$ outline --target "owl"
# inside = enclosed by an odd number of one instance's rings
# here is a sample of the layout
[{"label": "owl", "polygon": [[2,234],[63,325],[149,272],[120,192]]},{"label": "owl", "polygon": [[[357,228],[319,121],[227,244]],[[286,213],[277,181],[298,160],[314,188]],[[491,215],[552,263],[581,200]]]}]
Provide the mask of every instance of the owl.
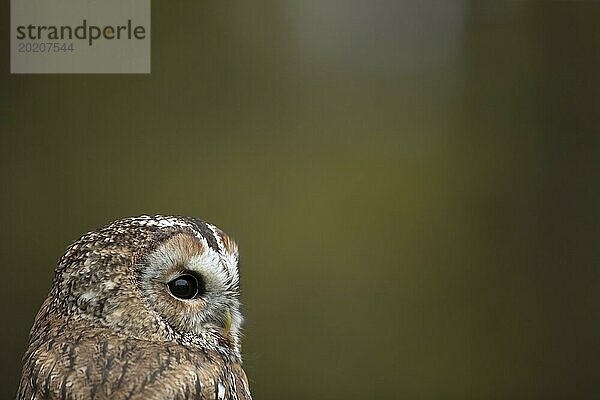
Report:
[{"label": "owl", "polygon": [[156,215],[123,219],[86,234],[69,247],[58,263],[50,293],[40,308],[31,331],[29,345],[23,358],[23,371],[17,395],[18,400],[60,399],[65,400],[112,399],[142,399],[149,400],[186,399],[251,400],[247,378],[242,367],[240,341],[242,319],[239,296],[238,252],[236,243],[217,227],[195,218]]}]

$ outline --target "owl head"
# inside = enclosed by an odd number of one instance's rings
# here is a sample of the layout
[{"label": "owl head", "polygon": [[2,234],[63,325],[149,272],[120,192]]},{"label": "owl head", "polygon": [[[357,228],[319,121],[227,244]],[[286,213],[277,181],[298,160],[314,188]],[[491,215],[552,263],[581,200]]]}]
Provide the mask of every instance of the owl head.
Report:
[{"label": "owl head", "polygon": [[238,252],[235,242],[215,226],[195,218],[156,215],[123,219],[84,235],[69,247],[59,263],[48,302],[42,308],[40,321],[59,318],[61,326],[83,321],[99,328],[107,328],[116,335],[124,335],[150,341],[173,341],[192,346],[196,345],[228,353],[240,358],[240,329],[242,321],[239,298]]}]

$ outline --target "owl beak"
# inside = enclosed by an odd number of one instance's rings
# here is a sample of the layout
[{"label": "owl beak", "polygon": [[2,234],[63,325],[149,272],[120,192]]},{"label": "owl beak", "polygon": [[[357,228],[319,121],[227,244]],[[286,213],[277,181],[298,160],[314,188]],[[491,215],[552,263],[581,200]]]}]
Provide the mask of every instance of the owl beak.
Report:
[{"label": "owl beak", "polygon": [[227,337],[229,337],[231,333],[232,321],[232,314],[230,310],[228,308],[225,312],[224,330]]}]

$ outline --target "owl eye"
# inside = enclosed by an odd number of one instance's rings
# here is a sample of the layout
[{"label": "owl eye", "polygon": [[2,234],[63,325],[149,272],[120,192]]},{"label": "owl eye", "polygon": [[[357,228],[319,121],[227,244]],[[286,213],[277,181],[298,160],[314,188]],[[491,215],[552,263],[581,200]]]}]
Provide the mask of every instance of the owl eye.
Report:
[{"label": "owl eye", "polygon": [[190,274],[185,274],[177,277],[169,282],[167,285],[172,295],[178,298],[183,299],[191,299],[196,297],[204,290],[204,286],[202,281],[195,276]]}]

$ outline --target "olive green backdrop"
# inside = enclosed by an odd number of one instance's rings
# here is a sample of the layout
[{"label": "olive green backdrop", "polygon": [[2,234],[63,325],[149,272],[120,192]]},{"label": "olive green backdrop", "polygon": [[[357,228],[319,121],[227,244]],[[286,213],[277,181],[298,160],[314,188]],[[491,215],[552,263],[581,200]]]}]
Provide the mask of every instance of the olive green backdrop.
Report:
[{"label": "olive green backdrop", "polygon": [[242,286],[246,317],[244,354],[255,399],[499,399],[598,398],[599,344],[598,159],[600,120],[600,8],[596,2],[399,1],[152,1],[152,73],[148,75],[9,75],[9,2],[3,3],[0,108],[2,314],[0,368],[0,398],[14,397],[29,328],[51,282],[53,267],[67,245],[86,231],[121,217],[149,213],[192,214],[217,224],[238,239],[242,256]]}]

